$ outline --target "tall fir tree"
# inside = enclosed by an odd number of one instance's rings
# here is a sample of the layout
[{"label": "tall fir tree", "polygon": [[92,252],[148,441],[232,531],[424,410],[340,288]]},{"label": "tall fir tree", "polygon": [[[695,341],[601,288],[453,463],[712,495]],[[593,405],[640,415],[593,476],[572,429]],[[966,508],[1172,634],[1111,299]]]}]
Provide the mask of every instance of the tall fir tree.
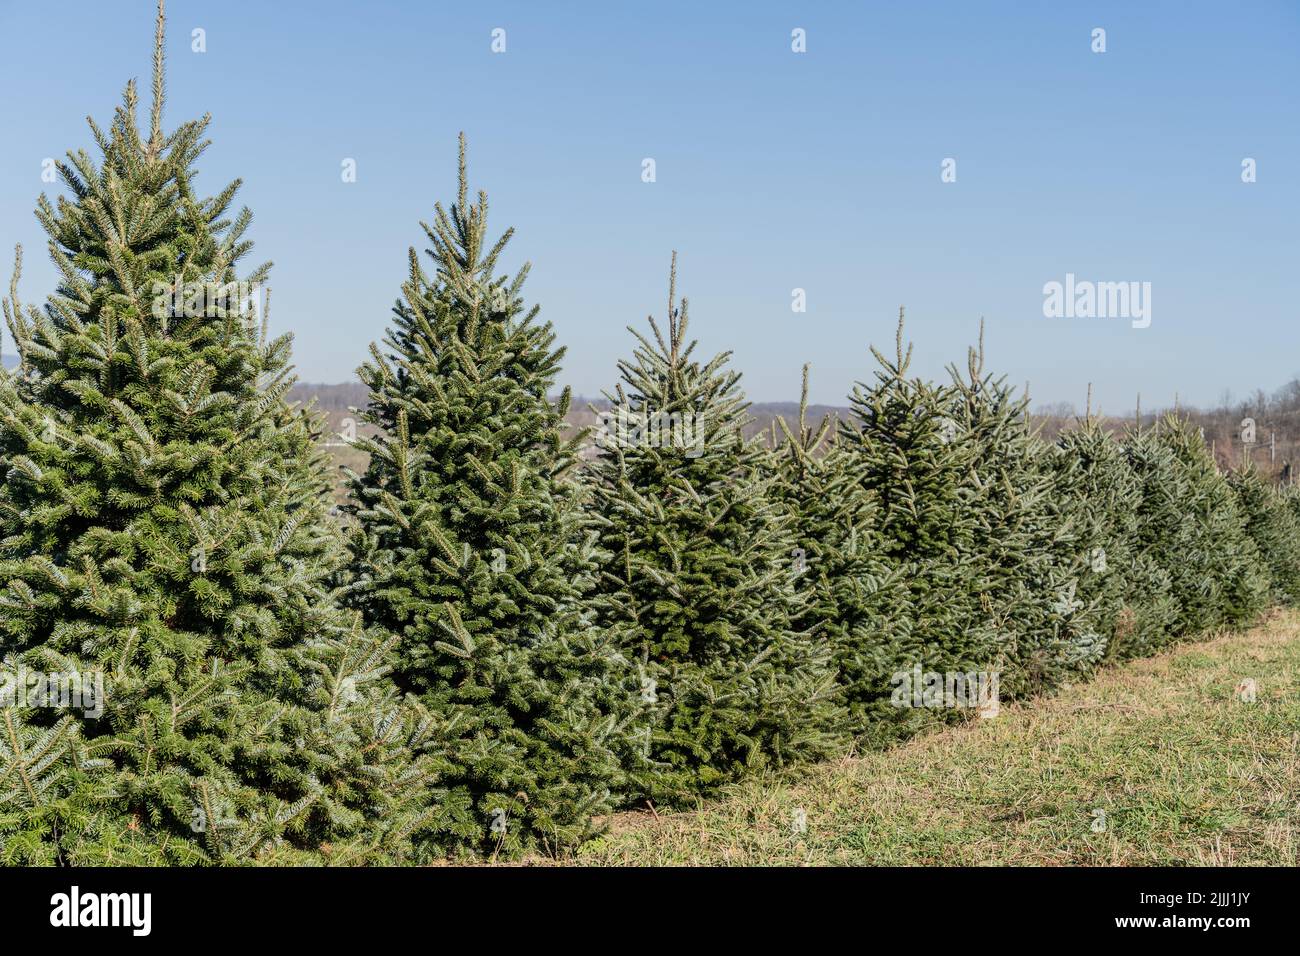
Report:
[{"label": "tall fir tree", "polygon": [[855,740],[872,740],[882,699],[880,649],[887,631],[906,613],[903,569],[882,558],[883,543],[876,527],[876,502],[863,484],[859,458],[838,441],[838,420],[828,414],[815,426],[808,421],[808,365],[804,366],[798,419],[793,430],[781,416],[773,421],[772,437],[774,480],[773,495],[791,516],[795,554],[795,586],[806,598],[793,619],[798,630],[824,637],[832,647],[849,729]]},{"label": "tall fir tree", "polygon": [[631,360],[619,362],[621,381],[611,394],[591,471],[603,564],[600,618],[640,666],[645,700],[653,706],[653,770],[642,791],[653,800],[682,803],[749,773],[831,755],[842,748],[842,718],[830,646],[823,636],[797,629],[802,602],[795,587],[796,545],[788,518],[777,504],[762,438],[743,438],[748,406],[725,352],[704,363],[692,357],[697,343],[687,340],[688,303],[676,304],[676,255],[670,275],[667,330],[650,318],[651,340],[630,328],[638,343]]},{"label": "tall fir tree", "polygon": [[1228,474],[1228,479],[1248,535],[1258,548],[1270,585],[1270,601],[1282,604],[1300,604],[1300,519],[1290,505],[1284,492],[1265,478],[1248,457],[1246,462]]},{"label": "tall fir tree", "polygon": [[1097,631],[1107,638],[1106,660],[1120,660],[1152,653],[1168,641],[1177,611],[1169,576],[1141,545],[1140,533],[1141,487],[1120,443],[1091,414],[1091,398],[1080,425],[1062,433],[1058,439],[1059,452],[1052,461],[1061,491],[1059,497],[1075,504],[1079,550],[1087,559],[1079,577],[1077,600],[1095,609]]},{"label": "tall fir tree", "polygon": [[[271,339],[246,312],[235,269],[248,250],[249,211],[226,218],[239,182],[206,199],[193,193],[194,163],[205,147],[206,117],[163,134],[163,7],[159,0],[150,133],[137,132],[135,85],[131,83],[107,133],[90,121],[101,159],[78,150],[57,167],[71,195],[37,207],[62,284],[41,311],[17,300],[19,258],[5,313],[21,365],[0,379],[0,651],[20,698],[5,713],[0,755],[0,857],[9,863],[148,864],[267,859],[316,859],[321,846],[337,846],[352,859],[371,858],[382,840],[377,816],[406,821],[414,768],[402,738],[411,729],[383,681],[385,647],[339,610],[328,585],[342,555],[340,538],[328,523],[326,483],[310,417],[287,404],[289,338]],[[243,276],[253,287],[265,277],[269,263]],[[54,687],[83,691],[81,698],[51,694]]]},{"label": "tall fir tree", "polygon": [[966,369],[948,368],[959,399],[953,419],[957,431],[970,447],[968,505],[975,520],[970,563],[981,580],[977,587],[992,624],[1004,638],[999,657],[1000,689],[1010,697],[1048,690],[1085,673],[1103,658],[1107,637],[1097,632],[1093,606],[1079,597],[1079,579],[1088,565],[1078,543],[1076,498],[1051,467],[1051,450],[1033,434],[1028,421],[1028,390],[1018,395],[1005,379],[985,371],[984,330],[981,322],[978,348],[969,349]]},{"label": "tall fir tree", "polygon": [[352,601],[372,622],[401,638],[396,680],[401,689],[419,697],[430,723],[423,751],[439,770],[431,820],[418,837],[426,855],[479,850],[516,854],[532,847],[552,851],[577,844],[598,831],[592,819],[611,810],[642,750],[639,689],[634,672],[609,635],[593,626],[587,600],[595,572],[592,537],[581,509],[581,487],[571,476],[579,436],[564,438],[567,388],[556,405],[550,399],[564,352],[554,347],[555,333],[520,296],[528,265],[511,278],[497,274],[498,261],[514,230],[488,240],[486,195],[469,200],[462,134],[457,199],[448,212],[439,203],[432,227],[423,223],[434,273],[426,273],[414,248],[388,337],[358,373],[372,393],[364,417],[379,433],[356,444],[371,456],[365,473],[350,475],[355,516]]},{"label": "tall fir tree", "polygon": [[970,469],[976,449],[970,430],[959,425],[963,397],[954,385],[935,384],[909,375],[913,346],[904,344],[903,312],[900,308],[893,359],[871,348],[878,365],[873,383],[858,382],[851,395],[852,417],[841,425],[840,443],[857,458],[856,473],[875,503],[881,557],[902,573],[906,612],[893,618],[879,640],[867,646],[871,667],[863,668],[857,684],[866,700],[874,699],[871,737],[883,743],[912,734],[938,720],[952,719],[966,711],[947,705],[946,694],[927,699],[916,685],[921,675],[990,672],[999,666],[1008,638],[995,624],[986,576],[976,557],[979,528]]},{"label": "tall fir tree", "polygon": [[1145,431],[1135,424],[1126,437],[1127,456],[1140,482],[1143,495],[1139,512],[1139,544],[1169,576],[1177,610],[1172,632],[1178,636],[1191,636],[1220,626],[1238,624],[1250,619],[1265,604],[1269,585],[1258,548],[1246,532],[1245,522],[1227,482],[1218,472],[1197,432],[1186,421],[1170,414]]}]

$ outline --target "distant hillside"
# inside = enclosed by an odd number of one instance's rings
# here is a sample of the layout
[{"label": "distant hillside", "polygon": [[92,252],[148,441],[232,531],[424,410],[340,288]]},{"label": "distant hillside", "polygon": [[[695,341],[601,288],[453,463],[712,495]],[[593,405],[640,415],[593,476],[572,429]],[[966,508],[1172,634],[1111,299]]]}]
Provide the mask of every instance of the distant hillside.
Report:
[{"label": "distant hillside", "polygon": [[350,383],[332,384],[298,383],[292,389],[289,395],[290,401],[308,402],[314,400],[319,410],[331,413],[337,412],[344,416],[350,408],[365,406],[368,395],[368,388],[360,382],[348,382]]},{"label": "distant hillside", "polygon": [[[1221,470],[1232,468],[1248,456],[1267,474],[1284,481],[1295,480],[1288,462],[1300,460],[1300,379],[1270,394],[1260,390],[1248,399],[1234,402],[1228,397],[1215,409],[1182,408],[1179,413],[1200,428]],[[290,394],[291,401],[312,402],[327,416],[329,433],[324,439],[337,463],[357,470],[365,468],[366,456],[341,440],[338,432],[365,434],[373,430],[359,423],[349,409],[366,405],[367,388],[359,382],[336,384],[298,384]],[[1062,430],[1076,426],[1080,411],[1067,403],[1034,407],[1030,420],[1044,440],[1053,441]],[[783,417],[792,427],[798,416],[797,402],[753,403],[749,410],[752,421],[745,431],[750,435],[769,429],[776,417]],[[598,422],[595,412],[608,407],[606,400],[578,396],[573,398],[567,420],[574,428],[595,426]],[[829,413],[848,420],[851,410],[842,406],[813,405],[809,409],[809,420],[815,423]],[[1107,429],[1121,433],[1132,424],[1132,416],[1106,416],[1103,420]],[[1256,423],[1256,442],[1248,447],[1241,442],[1244,419],[1250,418]],[[1154,423],[1163,410],[1143,410],[1143,428]]]},{"label": "distant hillside", "polygon": [[[306,403],[314,401],[317,409],[327,414],[332,428],[342,428],[343,419],[353,417],[348,410],[365,406],[368,393],[366,387],[358,382],[335,384],[299,383],[290,393],[289,399]],[[749,410],[753,421],[746,431],[749,435],[767,429],[778,416],[793,424],[798,418],[798,402],[753,403]],[[610,404],[602,398],[574,396],[567,418],[570,424],[579,427],[596,425],[597,421],[593,408],[598,411],[608,408]],[[833,414],[844,420],[849,414],[849,408],[821,405],[810,405],[808,414],[811,421],[819,422],[824,415]]]}]

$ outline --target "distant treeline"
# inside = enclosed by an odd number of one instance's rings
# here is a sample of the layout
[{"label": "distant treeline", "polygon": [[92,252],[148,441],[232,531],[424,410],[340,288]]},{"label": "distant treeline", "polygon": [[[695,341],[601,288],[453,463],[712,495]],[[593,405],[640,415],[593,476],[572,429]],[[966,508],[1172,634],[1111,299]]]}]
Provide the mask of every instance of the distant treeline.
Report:
[{"label": "distant treeline", "polygon": [[[1225,471],[1242,461],[1244,455],[1250,454],[1263,473],[1281,481],[1293,479],[1288,463],[1300,463],[1300,378],[1296,378],[1271,394],[1260,388],[1248,399],[1236,400],[1226,392],[1216,407],[1204,409],[1180,405],[1177,410],[1203,432],[1206,443],[1212,450],[1218,467]],[[351,408],[363,408],[367,399],[366,387],[358,382],[334,384],[299,383],[291,393],[292,400],[306,402],[314,399],[318,408],[329,416],[331,427],[337,429]],[[1052,440],[1064,429],[1075,423],[1085,410],[1067,402],[1038,405],[1030,416],[1045,440]],[[769,430],[778,417],[791,426],[798,420],[798,402],[769,402],[750,405],[751,422],[744,431],[749,435]],[[566,420],[578,427],[597,424],[592,408],[600,410],[610,407],[605,399],[574,397]],[[808,414],[815,420],[830,413],[846,420],[850,413],[848,406],[810,405]],[[1108,415],[1103,419],[1107,428],[1118,432],[1137,418],[1137,401],[1133,411],[1126,416]],[[1142,425],[1152,425],[1173,407],[1141,409]],[[1247,447],[1242,440],[1243,422],[1247,418],[1255,422],[1255,443]]]}]

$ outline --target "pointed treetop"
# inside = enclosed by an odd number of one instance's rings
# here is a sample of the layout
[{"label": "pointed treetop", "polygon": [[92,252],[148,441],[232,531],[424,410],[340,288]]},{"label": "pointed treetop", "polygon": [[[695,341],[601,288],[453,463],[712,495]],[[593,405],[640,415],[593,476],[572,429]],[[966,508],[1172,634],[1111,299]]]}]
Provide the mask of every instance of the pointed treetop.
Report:
[{"label": "pointed treetop", "polygon": [[806,429],[806,416],[808,400],[809,378],[810,363],[804,363],[802,370],[802,376],[799,420],[801,429]]},{"label": "pointed treetop", "polygon": [[680,351],[680,346],[686,325],[687,305],[684,297],[678,310],[673,309],[674,304],[677,274],[676,266],[677,262],[677,251],[673,250],[671,255],[670,270],[670,281],[668,311],[670,327],[670,335],[672,366],[676,367]]},{"label": "pointed treetop", "polygon": [[896,374],[899,379],[903,378],[911,358],[913,347],[910,342],[907,347],[906,354],[904,354],[903,341],[905,314],[904,305],[899,306],[899,318],[896,333],[896,345],[897,359]]},{"label": "pointed treetop", "polygon": [[[443,282],[463,301],[472,305],[476,323],[480,304],[490,300],[485,291],[491,292],[497,260],[514,233],[513,227],[506,229],[494,244],[489,245],[486,238],[488,203],[486,192],[479,190],[475,202],[471,204],[468,197],[467,152],[466,137],[462,130],[458,138],[458,168],[457,199],[449,211],[439,201],[434,204],[434,224],[421,221],[420,225],[432,244],[426,251],[437,265],[437,281]],[[412,247],[408,254],[411,271],[411,281],[422,287],[427,279],[418,267],[418,255]],[[526,262],[520,269],[520,276],[526,276],[529,266]],[[523,280],[517,278],[513,289]]]},{"label": "pointed treetop", "polygon": [[1092,412],[1092,384],[1090,381],[1087,386],[1085,413],[1085,420],[1086,422],[1091,420]]},{"label": "pointed treetop", "polygon": [[150,152],[155,156],[160,153],[163,141],[162,130],[162,116],[165,96],[164,81],[165,0],[158,0],[153,65],[153,102],[151,112]]},{"label": "pointed treetop", "polygon": [[801,394],[797,437],[792,431],[782,415],[775,416],[772,425],[772,435],[773,447],[777,446],[779,436],[778,431],[782,434],[795,460],[802,464],[815,455],[828,439],[833,442],[835,437],[835,427],[838,420],[833,414],[824,416],[819,426],[814,429],[807,420],[810,363],[804,363],[802,370]]},{"label": "pointed treetop", "polygon": [[467,150],[465,132],[461,131],[458,136],[458,194],[457,205],[463,216],[467,206],[467,194],[468,190],[467,179],[467,161],[466,156]]},{"label": "pointed treetop", "polygon": [[670,264],[670,281],[669,285],[667,314],[670,322],[670,335],[673,319],[672,319],[675,303],[675,292],[677,276],[676,264],[677,262],[677,251],[672,249]]},{"label": "pointed treetop", "polygon": [[902,381],[905,377],[906,371],[910,361],[913,345],[909,343],[905,353],[904,348],[904,306],[899,307],[899,319],[895,338],[896,346],[896,360],[892,363],[878,350],[874,344],[868,343],[868,348],[870,352],[886,372],[877,371],[877,376],[890,377],[896,381]]},{"label": "pointed treetop", "polygon": [[[968,370],[972,386],[977,386],[982,379],[984,364],[984,335],[985,323],[982,316],[980,322],[977,348],[968,348]],[[1028,392],[1028,386],[1026,386],[1026,395]]]},{"label": "pointed treetop", "polygon": [[657,343],[662,352],[669,356],[669,369],[677,368],[681,354],[681,347],[688,323],[688,300],[683,296],[679,307],[673,307],[676,301],[677,261],[677,253],[674,249],[671,254],[668,299],[668,309],[669,337],[666,343],[656,320],[652,315],[647,317]]}]

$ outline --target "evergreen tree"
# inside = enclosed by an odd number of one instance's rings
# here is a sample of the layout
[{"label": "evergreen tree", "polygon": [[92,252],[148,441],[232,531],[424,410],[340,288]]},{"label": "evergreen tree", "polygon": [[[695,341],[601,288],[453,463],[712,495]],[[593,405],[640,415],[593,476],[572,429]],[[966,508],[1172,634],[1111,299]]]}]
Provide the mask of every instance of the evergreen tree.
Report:
[{"label": "evergreen tree", "polygon": [[1275,603],[1294,604],[1300,601],[1300,518],[1289,504],[1282,490],[1267,481],[1248,458],[1245,464],[1229,473],[1228,481],[1233,490],[1238,508],[1245,522],[1246,532],[1257,546],[1270,582],[1270,599]]},{"label": "evergreen tree", "polygon": [[949,370],[959,399],[954,417],[957,430],[971,447],[968,505],[975,519],[969,564],[981,580],[977,587],[992,624],[1005,639],[999,658],[1000,689],[1010,697],[1048,690],[1086,672],[1103,657],[1107,638],[1097,632],[1094,609],[1079,596],[1079,580],[1087,566],[1076,535],[1077,496],[1052,468],[1052,451],[1029,430],[1027,392],[1017,396],[1005,379],[984,371],[983,324],[978,347],[969,351],[965,374],[952,365]]},{"label": "evergreen tree", "polygon": [[1173,634],[1186,637],[1227,624],[1241,623],[1262,609],[1269,588],[1258,549],[1246,532],[1245,522],[1227,482],[1218,472],[1198,434],[1185,422],[1170,414],[1146,432],[1135,426],[1125,440],[1129,460],[1143,489],[1139,518],[1139,544],[1169,576],[1177,611]]},{"label": "evergreen tree", "polygon": [[469,203],[462,135],[457,200],[448,213],[439,203],[432,228],[425,224],[434,274],[426,273],[414,249],[388,337],[358,373],[372,392],[365,417],[381,434],[357,442],[371,456],[366,472],[349,478],[359,525],[353,541],[353,601],[369,620],[402,639],[395,679],[402,689],[419,697],[430,722],[422,749],[439,768],[432,818],[417,837],[426,855],[477,849],[517,853],[525,849],[572,846],[596,832],[593,817],[607,812],[637,761],[640,700],[635,674],[607,634],[593,627],[586,599],[596,569],[579,486],[569,478],[578,438],[563,439],[567,389],[556,406],[548,398],[563,359],[550,324],[537,322],[538,307],[525,308],[521,295],[527,264],[512,279],[495,273],[512,229],[493,243],[488,240],[486,195]]},{"label": "evergreen tree", "polygon": [[621,381],[611,395],[592,468],[594,512],[602,518],[599,543],[604,559],[600,616],[641,668],[644,694],[654,711],[652,757],[656,765],[643,793],[657,800],[682,802],[750,772],[830,755],[840,750],[842,722],[830,646],[823,637],[795,629],[802,602],[794,586],[797,552],[788,519],[777,504],[762,439],[742,437],[748,407],[726,352],[704,363],[692,357],[697,343],[687,341],[688,305],[675,306],[676,254],[670,279],[667,336],[651,317],[652,341],[630,328],[638,343],[631,360],[620,362]]},{"label": "evergreen tree", "polygon": [[1095,609],[1097,631],[1107,638],[1106,659],[1117,660],[1150,654],[1167,642],[1176,614],[1176,606],[1170,594],[1170,578],[1141,546],[1140,532],[1141,488],[1122,447],[1091,414],[1090,407],[1079,427],[1063,432],[1058,440],[1059,453],[1052,460],[1061,490],[1060,497],[1075,501],[1078,551],[1087,557],[1079,578],[1077,600]]},{"label": "evergreen tree", "polygon": [[876,527],[876,503],[863,484],[859,458],[838,441],[837,422],[826,415],[815,428],[807,420],[808,366],[804,366],[799,417],[795,431],[779,416],[773,423],[772,447],[776,450],[774,496],[791,516],[795,546],[795,586],[807,599],[794,618],[797,630],[824,636],[832,647],[851,733],[857,738],[872,737],[880,698],[878,649],[886,632],[909,610],[903,603],[903,571],[881,558],[882,542]]},{"label": "evergreen tree", "polygon": [[[107,133],[90,122],[102,159],[77,151],[57,167],[72,196],[40,201],[37,213],[63,281],[42,310],[23,306],[16,296],[20,257],[5,314],[21,358],[18,370],[0,376],[0,648],[9,675],[42,675],[43,691],[6,710],[0,754],[0,858],[10,863],[187,863],[301,856],[333,843],[358,856],[382,842],[373,818],[406,819],[412,767],[403,737],[410,730],[383,683],[385,647],[338,610],[328,585],[343,551],[326,518],[327,492],[312,419],[283,400],[291,384],[288,338],[270,339],[247,314],[235,270],[252,245],[244,237],[251,213],[225,218],[239,184],[203,199],[191,190],[207,118],[163,135],[163,10],[159,2],[151,127],[147,140],[137,131],[135,86],[131,83]],[[104,689],[71,701],[51,696],[47,679],[64,688]],[[243,276],[252,287],[264,279],[269,263]]]},{"label": "evergreen tree", "polygon": [[880,556],[903,575],[903,613],[895,616],[879,639],[864,646],[856,691],[872,713],[871,736],[882,742],[914,733],[937,720],[950,719],[965,711],[949,706],[945,696],[927,697],[915,686],[921,675],[990,672],[1002,666],[1008,639],[995,622],[987,578],[978,558],[978,515],[971,472],[976,447],[969,429],[959,425],[963,397],[956,387],[908,377],[913,346],[904,344],[901,308],[893,360],[871,347],[878,366],[873,384],[858,382],[851,396],[853,418],[841,425],[840,443],[857,458],[861,484],[875,501]]}]

